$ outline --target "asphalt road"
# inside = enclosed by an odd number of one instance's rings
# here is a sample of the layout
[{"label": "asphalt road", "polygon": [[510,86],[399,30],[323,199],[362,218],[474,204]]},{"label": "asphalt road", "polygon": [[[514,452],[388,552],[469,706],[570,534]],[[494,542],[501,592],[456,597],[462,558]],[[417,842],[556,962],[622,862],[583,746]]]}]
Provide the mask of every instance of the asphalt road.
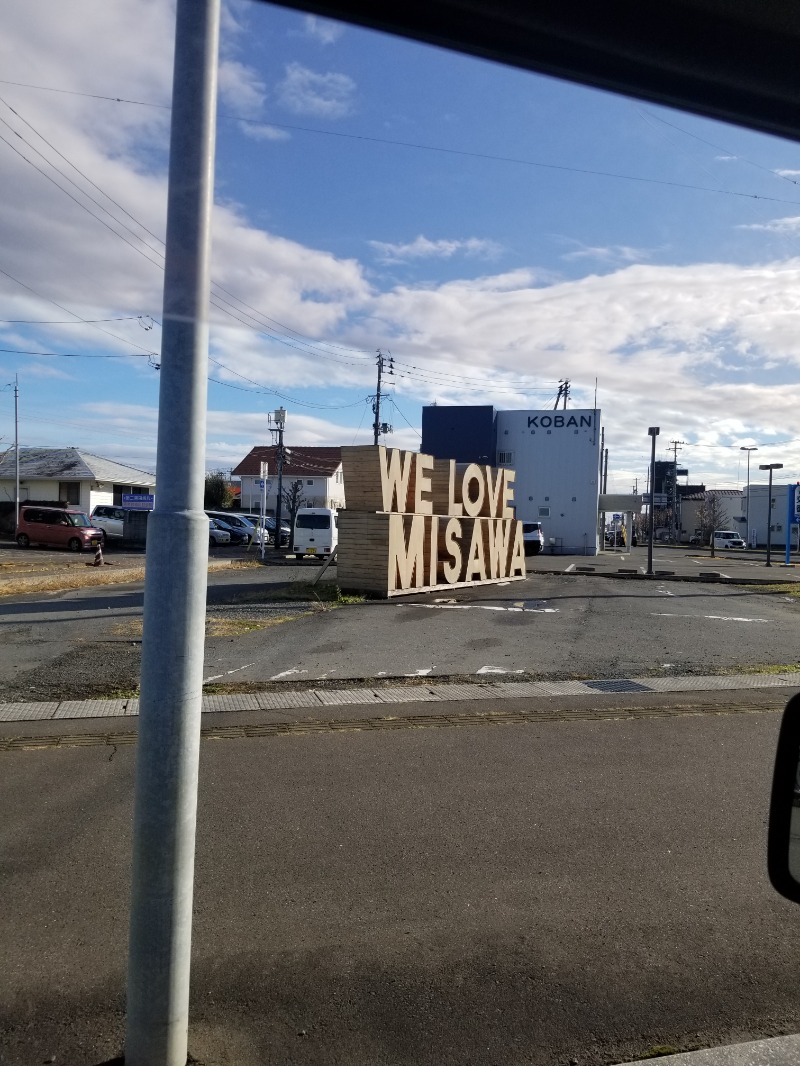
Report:
[{"label": "asphalt road", "polygon": [[[273,599],[277,583],[307,582],[313,567],[223,571],[209,576],[208,615],[214,624],[206,642],[205,679],[219,683],[418,676],[454,676],[509,673],[550,679],[627,677],[650,674],[731,672],[797,663],[797,600],[743,586],[660,580],[639,581],[579,574],[537,573],[520,582],[371,603],[323,611],[316,604],[297,605]],[[0,700],[29,700],[113,694],[135,690],[139,677],[142,586],[126,585],[0,599]]]},{"label": "asphalt road", "polygon": [[[800,912],[768,887],[764,859],[765,820],[778,714],[765,711],[741,715],[707,714],[628,721],[555,721],[524,725],[339,733],[202,743],[190,1050],[205,1065],[373,1066],[566,1066],[592,1066],[638,1058],[659,1045],[685,1049],[800,1029],[797,983]],[[0,994],[3,1066],[51,1062],[93,1066],[119,1053],[122,1041],[133,747],[9,751],[0,756],[2,882]]]}]

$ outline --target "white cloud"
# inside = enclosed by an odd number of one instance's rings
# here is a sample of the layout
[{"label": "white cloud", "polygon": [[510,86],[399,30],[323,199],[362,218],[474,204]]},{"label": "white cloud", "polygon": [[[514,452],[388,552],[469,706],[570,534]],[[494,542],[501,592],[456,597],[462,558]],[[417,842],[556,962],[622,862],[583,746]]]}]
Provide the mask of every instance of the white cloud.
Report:
[{"label": "white cloud", "polygon": [[241,132],[248,137],[257,141],[271,141],[275,142],[289,140],[291,135],[288,131],[267,123],[261,123],[250,121],[244,121],[238,124]]},{"label": "white cloud", "polygon": [[503,248],[497,243],[490,240],[477,238],[432,240],[420,234],[413,241],[406,243],[392,243],[373,240],[368,242],[384,262],[395,263],[413,259],[440,258],[447,259],[459,254],[470,257],[493,258],[499,255]]},{"label": "white cloud", "polygon": [[285,78],[277,87],[278,97],[286,108],[296,114],[317,116],[327,118],[343,118],[352,112],[356,84],[347,74],[331,72],[322,74],[313,71],[299,63],[295,62],[287,65]]},{"label": "white cloud", "polygon": [[741,224],[736,228],[747,230],[760,231],[781,234],[792,234],[800,230],[800,216],[790,216],[785,218],[774,219],[764,223]]},{"label": "white cloud", "polygon": [[774,171],[778,176],[791,178],[796,177],[800,177],[800,170],[794,169],[789,169],[781,168]]},{"label": "white cloud", "polygon": [[592,260],[619,265],[640,262],[651,257],[647,250],[625,245],[595,246],[585,245],[578,241],[570,240],[570,242],[579,246],[573,250],[564,254],[560,257],[566,261]]},{"label": "white cloud", "polygon": [[236,110],[240,116],[258,117],[266,96],[266,88],[259,74],[250,67],[234,59],[223,59],[219,65],[219,91],[224,104]]},{"label": "white cloud", "polygon": [[335,43],[342,35],[345,27],[339,23],[313,15],[306,15],[304,19],[304,28],[307,35],[325,46]]}]

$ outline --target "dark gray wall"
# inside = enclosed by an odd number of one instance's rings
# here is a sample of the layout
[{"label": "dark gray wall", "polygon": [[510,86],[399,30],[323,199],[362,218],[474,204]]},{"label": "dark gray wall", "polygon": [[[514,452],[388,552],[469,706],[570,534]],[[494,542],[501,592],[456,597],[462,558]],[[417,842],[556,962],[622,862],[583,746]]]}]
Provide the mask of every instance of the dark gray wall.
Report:
[{"label": "dark gray wall", "polygon": [[496,433],[496,411],[492,405],[466,406],[436,406],[422,407],[422,433],[421,452],[445,459],[454,459],[459,462],[480,462],[495,465]]}]

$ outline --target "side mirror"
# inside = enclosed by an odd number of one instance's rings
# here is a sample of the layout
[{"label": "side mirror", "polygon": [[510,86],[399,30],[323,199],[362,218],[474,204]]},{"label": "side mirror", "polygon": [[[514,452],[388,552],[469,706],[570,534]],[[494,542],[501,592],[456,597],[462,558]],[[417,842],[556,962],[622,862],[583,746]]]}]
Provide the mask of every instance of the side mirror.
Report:
[{"label": "side mirror", "polygon": [[768,873],[773,887],[787,899],[800,903],[800,693],[789,701],[783,713],[776,755],[771,797],[768,834]]}]

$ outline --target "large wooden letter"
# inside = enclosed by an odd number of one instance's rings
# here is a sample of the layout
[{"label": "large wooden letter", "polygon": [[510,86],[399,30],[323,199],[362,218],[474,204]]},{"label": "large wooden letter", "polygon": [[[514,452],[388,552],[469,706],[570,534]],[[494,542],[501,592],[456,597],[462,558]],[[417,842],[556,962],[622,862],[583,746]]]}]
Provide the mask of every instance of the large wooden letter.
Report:
[{"label": "large wooden letter", "polygon": [[404,516],[399,514],[391,514],[389,539],[390,559],[389,575],[390,579],[390,590],[424,587],[425,583],[424,550],[425,546],[425,517],[421,515]]},{"label": "large wooden letter", "polygon": [[[462,500],[464,511],[467,515],[474,517],[480,515],[484,502],[485,497],[484,474],[480,466],[476,464],[469,464],[464,471],[462,479]],[[472,496],[470,490],[472,483],[477,485],[476,496]]]},{"label": "large wooden letter", "polygon": [[460,580],[462,565],[462,553],[460,545],[460,539],[462,535],[462,522],[456,518],[450,518],[445,528],[445,547],[450,559],[443,560],[443,569],[445,581],[450,584],[454,584]]},{"label": "large wooden letter", "polygon": [[487,465],[485,468],[486,476],[488,511],[488,516],[492,518],[501,517],[500,512],[502,490],[504,483],[504,469],[494,469],[495,476],[494,483],[492,480],[492,474],[493,468]]},{"label": "large wooden letter", "polygon": [[515,521],[511,524],[514,528],[514,542],[510,568],[509,577],[519,576],[526,577],[526,570],[524,546],[522,527],[522,521]]},{"label": "large wooden letter", "polygon": [[381,482],[383,506],[383,510],[387,512],[407,512],[407,501],[409,482],[412,466],[415,459],[414,453],[401,451],[400,449],[388,449],[380,448],[381,469]]},{"label": "large wooden letter", "polygon": [[515,471],[510,469],[504,468],[503,506],[502,517],[508,519],[515,517],[514,498],[514,493]]},{"label": "large wooden letter", "polygon": [[472,533],[466,567],[465,580],[469,581],[476,577],[483,581],[487,579],[484,551],[483,527],[486,520],[476,519],[473,523]]},{"label": "large wooden letter", "polygon": [[497,519],[491,519],[487,521],[488,535],[488,561],[489,577],[498,579],[507,577],[512,533],[512,524],[509,520]]},{"label": "large wooden letter", "polygon": [[433,514],[433,504],[430,496],[432,489],[431,478],[428,472],[432,472],[434,467],[434,457],[420,453],[415,456],[416,462],[414,485],[414,513],[429,515]]}]

